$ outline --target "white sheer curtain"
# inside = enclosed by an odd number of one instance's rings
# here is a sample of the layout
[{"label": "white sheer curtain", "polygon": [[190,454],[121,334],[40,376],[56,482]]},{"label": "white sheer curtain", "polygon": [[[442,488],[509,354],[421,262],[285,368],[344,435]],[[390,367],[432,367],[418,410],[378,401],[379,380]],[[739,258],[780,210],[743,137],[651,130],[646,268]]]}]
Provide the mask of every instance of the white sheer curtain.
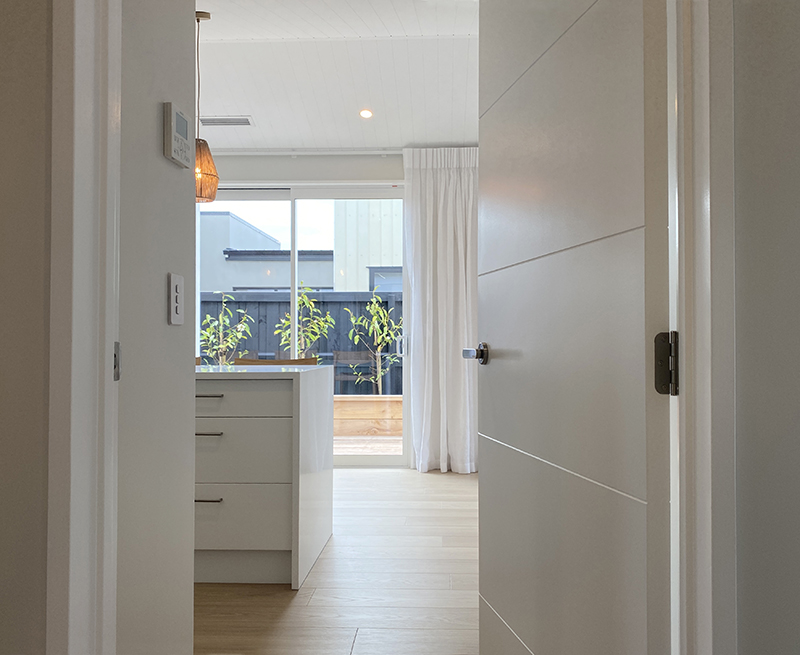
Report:
[{"label": "white sheer curtain", "polygon": [[405,331],[408,336],[406,364],[409,368],[409,388],[407,393],[416,467],[423,472],[434,469],[468,474],[477,470],[476,451],[477,433],[476,410],[477,362],[462,360],[461,348],[475,347],[477,328],[477,214],[478,148],[433,148],[429,149],[405,149],[404,256],[409,285],[404,310]]}]

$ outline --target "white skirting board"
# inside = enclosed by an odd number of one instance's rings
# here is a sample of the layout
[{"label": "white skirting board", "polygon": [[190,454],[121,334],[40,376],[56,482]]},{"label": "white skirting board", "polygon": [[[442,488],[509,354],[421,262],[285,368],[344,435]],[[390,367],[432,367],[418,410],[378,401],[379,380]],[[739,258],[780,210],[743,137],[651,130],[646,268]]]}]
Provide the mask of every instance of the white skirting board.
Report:
[{"label": "white skirting board", "polygon": [[216,583],[291,584],[291,551],[252,551],[234,550],[230,551],[212,550],[195,550],[195,582]]}]

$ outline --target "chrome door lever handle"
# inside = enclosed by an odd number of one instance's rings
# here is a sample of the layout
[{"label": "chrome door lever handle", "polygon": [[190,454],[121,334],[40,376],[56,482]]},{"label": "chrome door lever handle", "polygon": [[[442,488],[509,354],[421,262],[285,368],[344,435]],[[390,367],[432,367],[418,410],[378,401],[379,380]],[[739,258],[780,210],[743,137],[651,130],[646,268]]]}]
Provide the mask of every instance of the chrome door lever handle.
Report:
[{"label": "chrome door lever handle", "polygon": [[488,344],[484,342],[480,342],[477,348],[464,348],[462,351],[462,358],[467,359],[477,359],[480,365],[484,365],[488,364],[489,356],[489,348]]}]

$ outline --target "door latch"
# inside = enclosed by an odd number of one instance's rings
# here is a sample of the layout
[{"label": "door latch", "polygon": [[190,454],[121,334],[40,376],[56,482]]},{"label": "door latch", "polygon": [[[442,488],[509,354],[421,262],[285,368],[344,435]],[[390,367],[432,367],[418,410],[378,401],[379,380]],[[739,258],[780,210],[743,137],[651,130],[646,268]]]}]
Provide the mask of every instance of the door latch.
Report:
[{"label": "door latch", "polygon": [[480,342],[477,349],[467,348],[462,349],[462,358],[467,359],[477,359],[480,365],[484,365],[488,364],[489,354],[489,348],[488,344],[484,342]]},{"label": "door latch", "polygon": [[658,333],[655,338],[655,389],[660,394],[677,396],[679,392],[679,336],[677,331]]}]

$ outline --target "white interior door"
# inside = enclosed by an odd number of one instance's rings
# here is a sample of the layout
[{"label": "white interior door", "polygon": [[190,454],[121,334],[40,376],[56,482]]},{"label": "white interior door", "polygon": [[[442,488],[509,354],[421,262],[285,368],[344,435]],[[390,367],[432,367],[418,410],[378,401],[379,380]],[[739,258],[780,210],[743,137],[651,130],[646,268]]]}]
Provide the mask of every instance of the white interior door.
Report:
[{"label": "white interior door", "polygon": [[481,0],[481,74],[479,266],[479,337],[489,344],[489,362],[479,373],[481,653],[512,655],[665,655],[669,650],[669,399],[654,392],[652,352],[654,334],[668,329],[665,23],[659,3],[644,0]]}]

